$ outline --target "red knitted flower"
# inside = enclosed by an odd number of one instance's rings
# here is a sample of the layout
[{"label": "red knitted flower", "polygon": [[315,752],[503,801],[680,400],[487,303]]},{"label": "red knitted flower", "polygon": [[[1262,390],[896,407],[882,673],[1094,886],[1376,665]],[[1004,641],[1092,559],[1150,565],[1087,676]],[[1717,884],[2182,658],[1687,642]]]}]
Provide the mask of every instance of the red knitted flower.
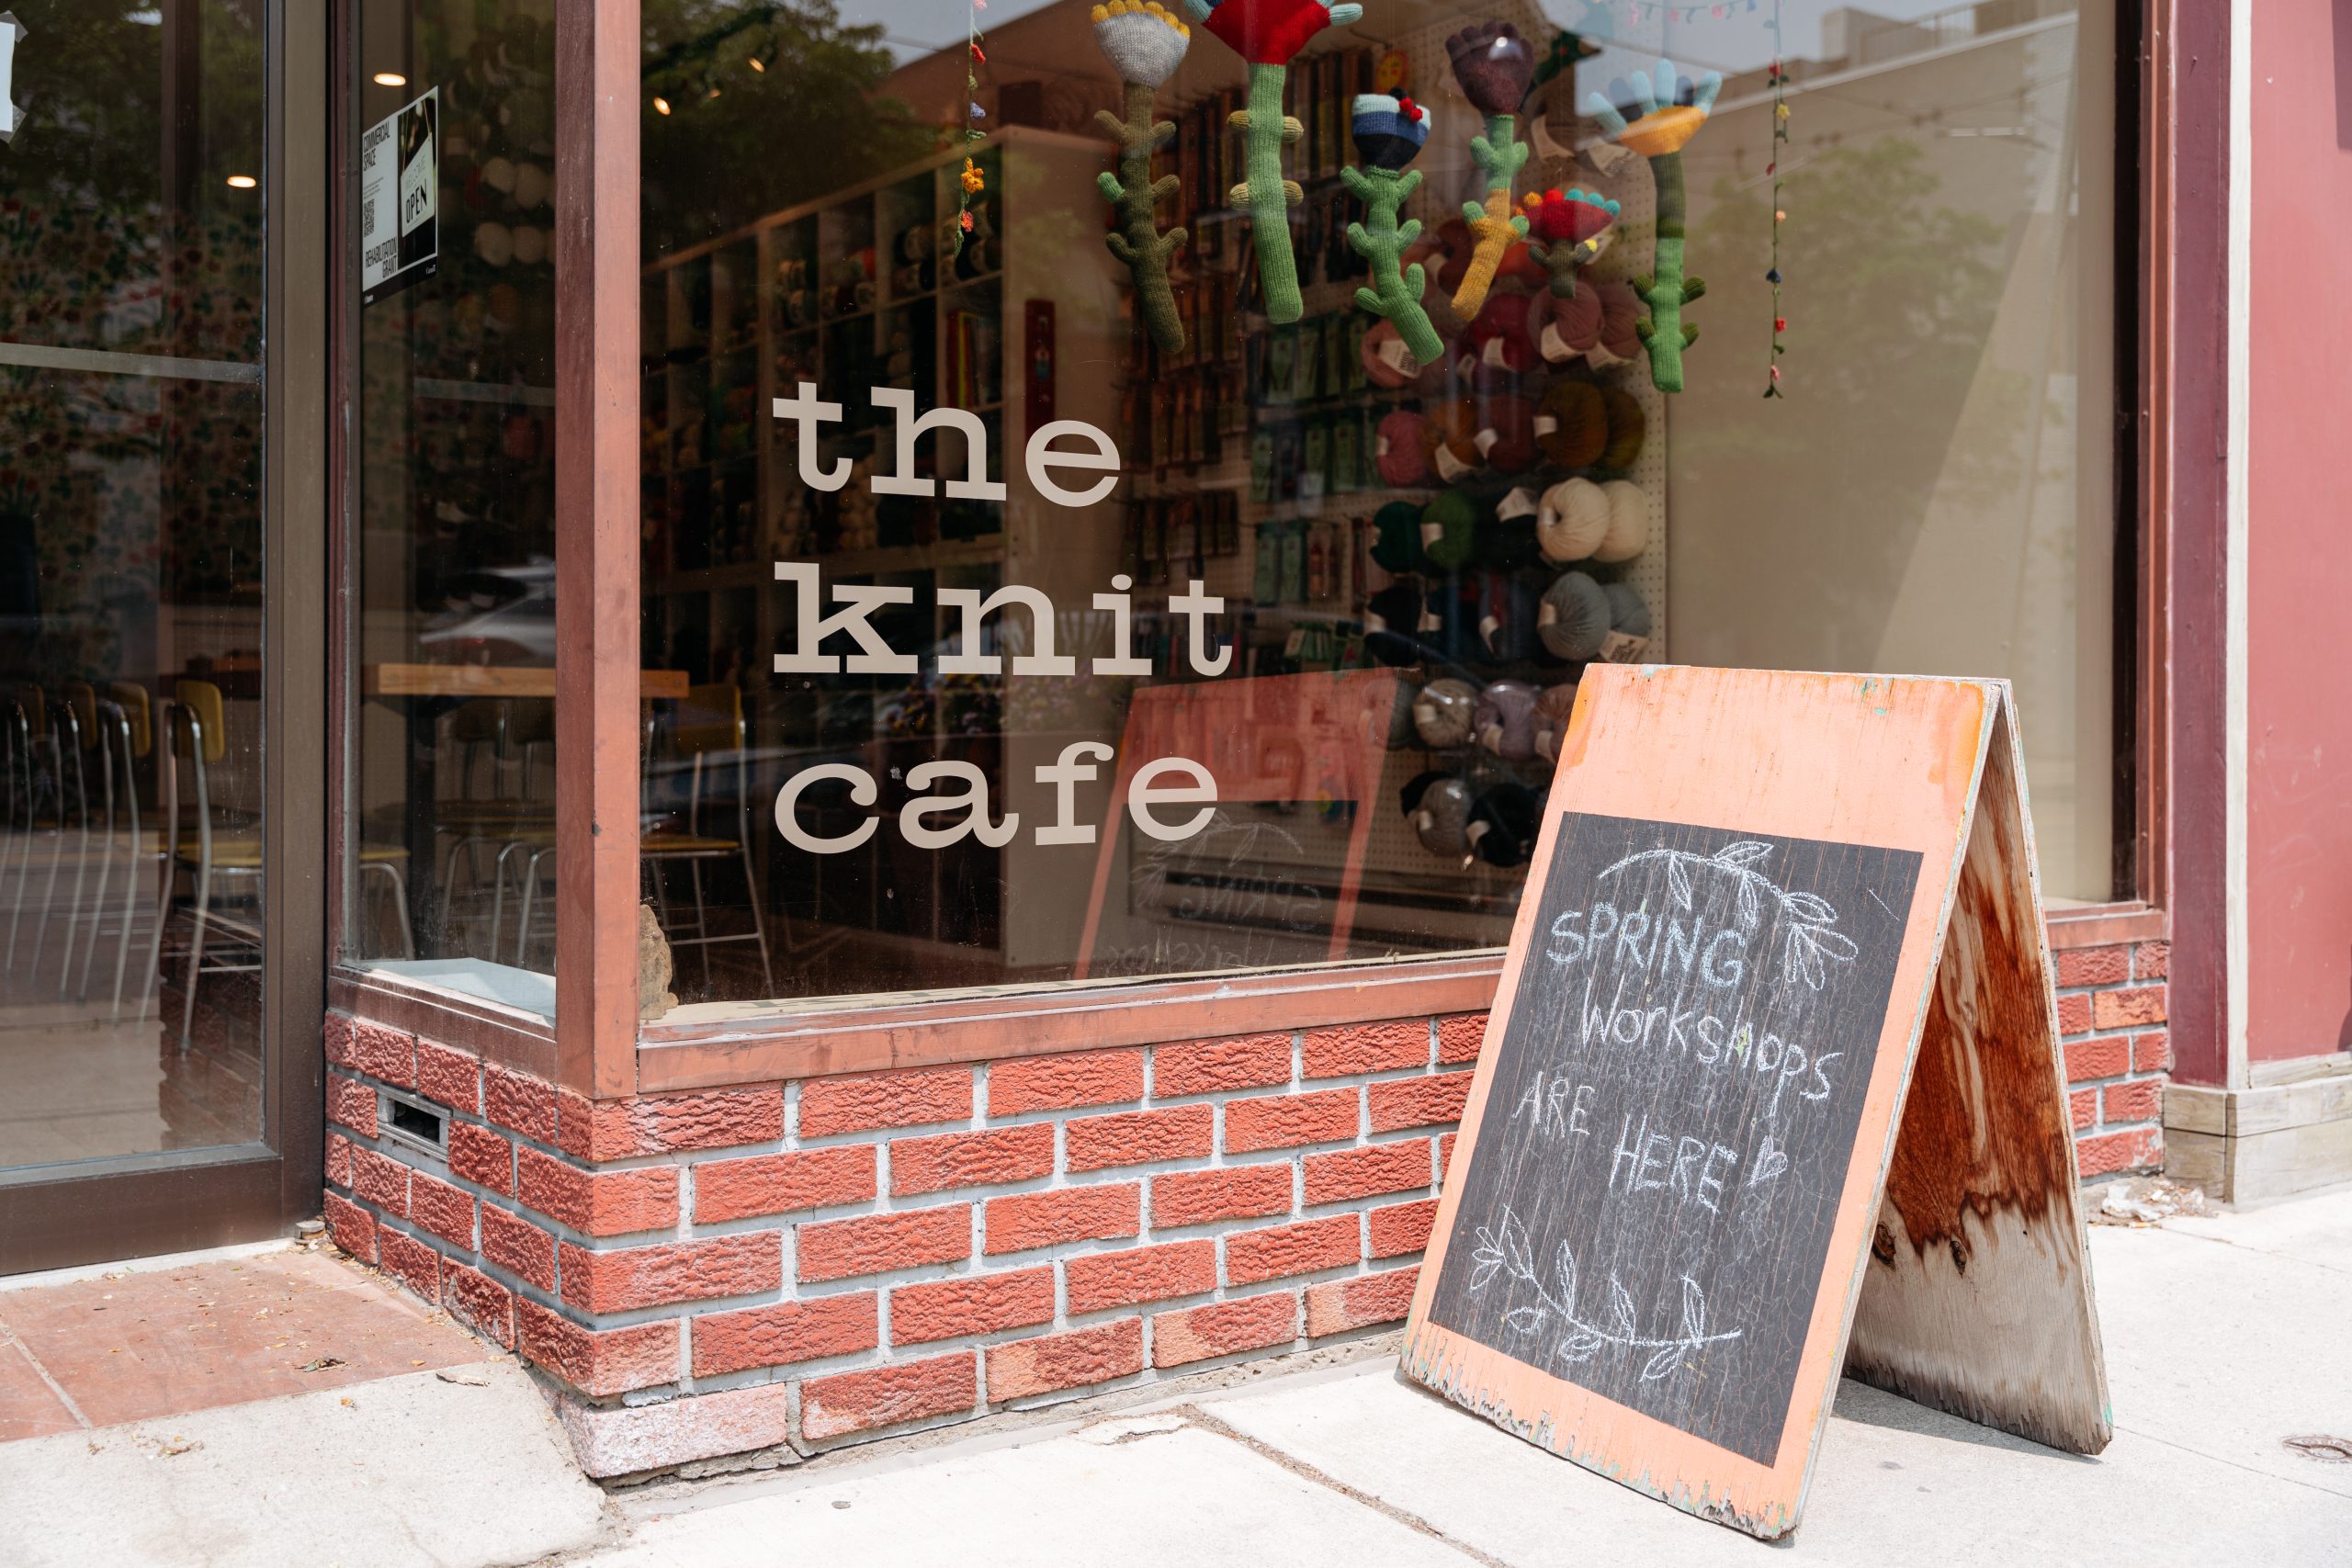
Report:
[{"label": "red knitted flower", "polygon": [[1202,25],[1252,64],[1286,65],[1316,34],[1332,23],[1332,12],[1321,0],[1213,0]]},{"label": "red knitted flower", "polygon": [[1576,189],[1564,194],[1555,187],[1539,195],[1530,192],[1523,199],[1523,208],[1528,218],[1532,236],[1549,244],[1580,244],[1604,232],[1616,220],[1618,204]]}]

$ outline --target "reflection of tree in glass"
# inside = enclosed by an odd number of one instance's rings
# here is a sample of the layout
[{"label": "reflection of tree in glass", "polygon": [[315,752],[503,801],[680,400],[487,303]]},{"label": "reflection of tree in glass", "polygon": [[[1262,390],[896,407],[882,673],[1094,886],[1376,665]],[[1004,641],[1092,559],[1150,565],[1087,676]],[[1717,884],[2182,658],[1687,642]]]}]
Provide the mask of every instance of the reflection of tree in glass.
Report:
[{"label": "reflection of tree in glass", "polygon": [[[1890,487],[1876,495],[1839,491],[1840,505],[1876,506],[1892,516],[1917,516],[1938,486],[1958,500],[1990,501],[2007,492],[2022,454],[1988,451],[1983,443],[1951,441],[1963,405],[1980,375],[2003,284],[2001,225],[1980,214],[1936,202],[1941,182],[1917,140],[1890,135],[1866,146],[1821,149],[1785,175],[1781,254],[1792,321],[1786,394],[1836,416],[1843,448],[1872,456],[1849,474]],[[1676,429],[1676,467],[1741,474],[1741,485],[1796,493],[1820,485],[1820,451],[1789,440],[1784,420],[1760,418],[1684,423]],[[1718,180],[1692,230],[1692,254],[1712,258],[1710,276],[1762,276],[1770,223],[1770,186],[1730,174]],[[2024,396],[2028,389],[2019,377],[2003,396]]]},{"label": "reflection of tree in glass", "polygon": [[[729,0],[643,0],[646,109],[642,122],[643,247],[650,258],[706,240],[768,212],[824,197],[923,155],[942,144],[943,129],[916,123],[901,103],[875,95],[894,66],[879,25],[844,26],[834,0],[798,0],[792,6]],[[673,106],[666,117],[649,107],[655,94]]]},{"label": "reflection of tree in glass", "polygon": [[[12,96],[27,117],[0,160],[0,337],[51,346],[251,364],[260,356],[263,191],[228,186],[231,175],[261,175],[263,45],[258,6],[217,0],[193,5],[185,24],[200,41],[200,120],[167,139],[162,107],[163,41],[152,7],[119,0],[44,8],[36,42],[16,51]],[[17,624],[5,654],[12,667],[47,681],[115,670],[115,611],[164,592],[184,601],[251,587],[260,553],[258,398],[235,385],[10,367],[0,381],[0,597]]]}]

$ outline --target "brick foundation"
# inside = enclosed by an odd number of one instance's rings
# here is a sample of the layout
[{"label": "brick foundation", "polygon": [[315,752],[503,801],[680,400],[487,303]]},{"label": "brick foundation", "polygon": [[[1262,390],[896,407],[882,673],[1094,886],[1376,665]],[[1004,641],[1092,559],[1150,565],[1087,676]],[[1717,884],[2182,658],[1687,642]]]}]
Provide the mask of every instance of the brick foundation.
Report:
[{"label": "brick foundation", "polygon": [[[805,1452],[1149,1382],[1225,1359],[1278,1354],[1398,1322],[1406,1314],[1484,1020],[1465,1014],[596,1102],[382,1025],[330,1016],[326,1217],[338,1244],[567,1385],[566,1425],[593,1474],[628,1473],[782,1445]],[[2060,999],[2082,1172],[2087,1178],[2160,1164],[2165,948],[2148,944],[2060,953]],[[413,1092],[448,1112],[446,1160],[378,1135],[377,1089]]]}]

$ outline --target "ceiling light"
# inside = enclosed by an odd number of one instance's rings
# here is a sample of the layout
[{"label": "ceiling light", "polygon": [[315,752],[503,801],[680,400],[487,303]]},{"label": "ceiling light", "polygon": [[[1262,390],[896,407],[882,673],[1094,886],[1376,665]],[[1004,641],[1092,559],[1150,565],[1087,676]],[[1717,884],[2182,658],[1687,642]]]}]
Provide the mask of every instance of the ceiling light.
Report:
[{"label": "ceiling light", "polygon": [[227,177],[226,183],[230,187],[241,190],[249,190],[257,187],[257,180],[250,175],[236,174]]},{"label": "ceiling light", "polygon": [[379,72],[371,77],[376,85],[390,87],[401,87],[408,85],[408,78],[403,74],[392,72]]},{"label": "ceiling light", "polygon": [[668,101],[662,96],[657,96],[652,98],[653,107],[658,113],[666,117],[672,114],[672,107]]}]

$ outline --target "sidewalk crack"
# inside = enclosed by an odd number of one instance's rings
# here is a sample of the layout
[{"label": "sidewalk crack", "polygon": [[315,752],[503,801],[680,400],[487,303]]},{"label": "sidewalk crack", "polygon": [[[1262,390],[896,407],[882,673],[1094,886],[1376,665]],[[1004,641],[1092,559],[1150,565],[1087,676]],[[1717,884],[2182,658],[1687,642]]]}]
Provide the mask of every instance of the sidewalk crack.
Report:
[{"label": "sidewalk crack", "polygon": [[1463,1554],[1484,1568],[1514,1568],[1510,1563],[1452,1536],[1419,1516],[1348,1483],[1306,1462],[1212,1416],[1198,1404],[1187,1403],[1173,1409],[1198,1428],[1236,1443],[1289,1472],[1321,1486]]},{"label": "sidewalk crack", "polygon": [[94,1425],[76,1403],[33,1352],[5,1322],[0,1322],[0,1342],[14,1347],[61,1404],[74,1417],[83,1430],[94,1430]]}]

